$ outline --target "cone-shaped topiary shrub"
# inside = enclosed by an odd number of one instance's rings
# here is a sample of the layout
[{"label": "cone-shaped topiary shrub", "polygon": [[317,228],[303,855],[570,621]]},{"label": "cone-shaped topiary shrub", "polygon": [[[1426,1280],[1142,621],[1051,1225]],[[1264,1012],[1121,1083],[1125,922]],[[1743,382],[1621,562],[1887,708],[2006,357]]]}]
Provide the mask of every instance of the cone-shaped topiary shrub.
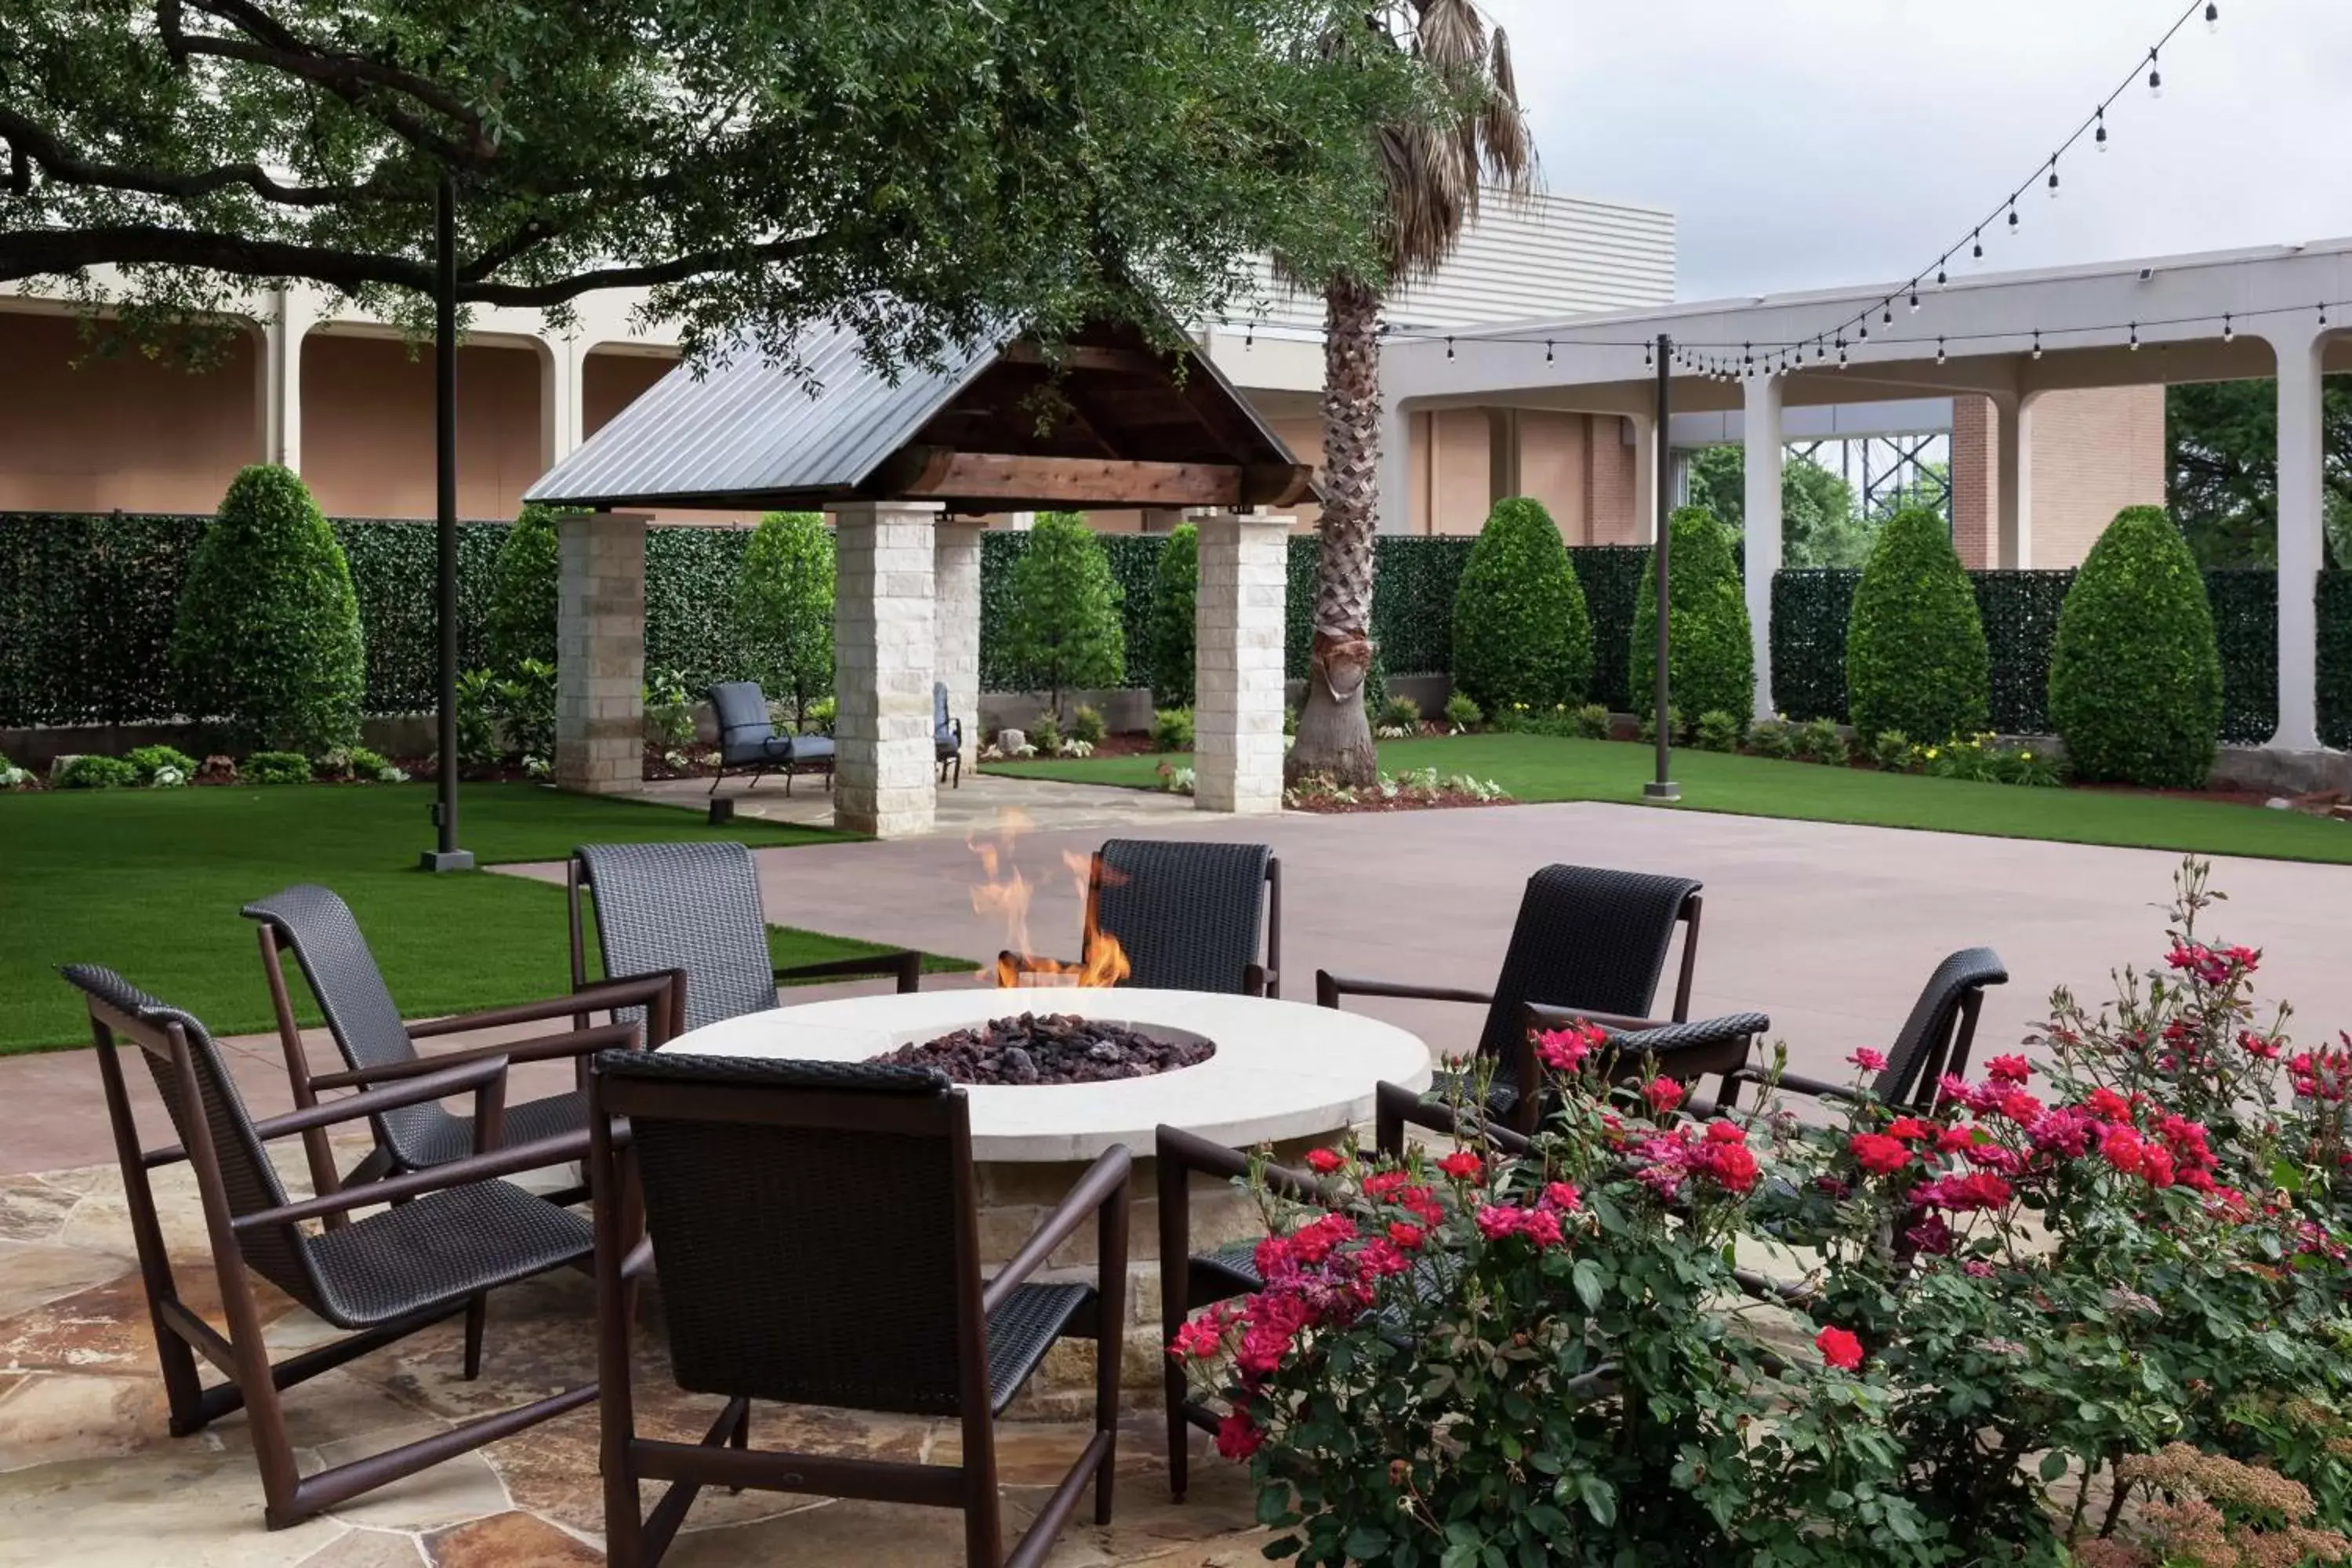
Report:
[{"label": "cone-shaped topiary shrub", "polygon": [[1849,716],[1865,742],[1892,729],[1929,744],[1979,733],[1989,722],[1990,659],[1974,588],[1950,541],[1948,526],[1939,514],[1925,509],[1906,509],[1879,528],[1851,607],[1846,650]]},{"label": "cone-shaped topiary shrub", "polygon": [[524,506],[499,545],[487,623],[492,665],[501,676],[513,677],[527,659],[553,665],[557,658],[557,617],[560,567],[556,520],[562,513],[535,503]]},{"label": "cone-shaped topiary shrub", "polygon": [[1172,530],[1156,564],[1150,616],[1150,678],[1155,708],[1190,708],[1194,703],[1196,670],[1196,612],[1198,590],[1198,528],[1187,521]]},{"label": "cone-shaped topiary shrub", "polygon": [[[1729,535],[1706,508],[1688,505],[1675,511],[1670,521],[1670,702],[1682,715],[1717,710],[1735,715],[1754,712],[1753,651],[1741,581],[1732,554]],[[1635,710],[1647,714],[1652,706],[1656,619],[1654,573],[1646,569],[1642,575],[1630,643],[1630,688]]]},{"label": "cone-shaped topiary shrub", "polygon": [[2162,508],[2125,508],[2100,537],[2074,577],[2063,605],[2051,663],[2049,709],[2078,778],[2159,787],[2200,787],[2206,782],[2217,751],[2223,693],[2215,628],[2202,576],[2183,537]]},{"label": "cone-shaped topiary shrub", "polygon": [[1538,500],[1517,496],[1496,502],[1465,563],[1454,605],[1452,667],[1453,685],[1489,711],[1506,711],[1518,705],[1538,711],[1581,704],[1593,669],[1592,629],[1586,602],[1557,524]]},{"label": "cone-shaped topiary shrub", "polygon": [[364,689],[364,647],[352,581],[343,550],[299,478],[283,467],[258,464],[239,472],[195,551],[181,596],[171,647],[181,706],[190,716],[220,721],[234,744],[317,754],[358,744]]},{"label": "cone-shaped topiary shrub", "polygon": [[1117,686],[1123,675],[1126,658],[1121,592],[1101,542],[1080,512],[1040,512],[1013,571],[1006,653],[1048,696],[1050,710],[1059,716],[1066,691]]}]

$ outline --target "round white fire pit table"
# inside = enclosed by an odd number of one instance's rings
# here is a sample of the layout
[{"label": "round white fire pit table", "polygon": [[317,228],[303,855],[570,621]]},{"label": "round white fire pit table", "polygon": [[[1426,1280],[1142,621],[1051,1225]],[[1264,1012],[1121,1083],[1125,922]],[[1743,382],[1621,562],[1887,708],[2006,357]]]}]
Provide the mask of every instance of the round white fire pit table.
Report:
[{"label": "round white fire pit table", "polygon": [[[1153,1035],[1155,1027],[1205,1037],[1216,1047],[1208,1060],[1153,1075],[1081,1084],[962,1085],[969,1100],[984,1263],[1006,1261],[1093,1159],[1123,1142],[1135,1156],[1125,1380],[1130,1393],[1160,1388],[1160,1292],[1153,1131],[1162,1122],[1234,1149],[1273,1144],[1279,1159],[1331,1141],[1373,1115],[1376,1085],[1383,1080],[1424,1089],[1433,1079],[1429,1050],[1416,1035],[1375,1018],[1294,1002],[1235,995],[1149,989],[1038,986],[1017,989],[966,988],[842,998],[741,1016],[680,1035],[666,1050],[709,1056],[856,1062],[1020,1013],[1078,1015]],[[1066,1343],[1052,1353],[1014,1413],[1057,1418],[1091,1409],[1092,1351]],[[1191,1208],[1195,1251],[1258,1233],[1258,1215],[1244,1194],[1197,1176]],[[1090,1278],[1096,1244],[1089,1226],[1055,1254],[1054,1272],[1065,1278]]]}]

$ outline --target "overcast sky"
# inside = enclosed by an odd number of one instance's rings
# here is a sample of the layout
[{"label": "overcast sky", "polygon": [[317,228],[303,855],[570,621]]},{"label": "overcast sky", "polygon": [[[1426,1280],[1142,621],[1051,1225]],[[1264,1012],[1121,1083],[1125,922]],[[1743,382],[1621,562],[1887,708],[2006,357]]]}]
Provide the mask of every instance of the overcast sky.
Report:
[{"label": "overcast sky", "polygon": [[[2026,178],[2171,23],[2186,0],[1483,0],[1509,32],[1549,192],[1667,205],[1678,218],[1680,298],[1694,300],[1908,278]],[[2062,195],[2053,204],[2039,187],[2022,203],[2020,237],[1987,233],[1987,268],[2039,267],[2352,235],[2352,0],[2221,0],[2219,33],[2194,19],[2164,53],[2162,98],[2137,83],[2109,112],[2110,151],[2095,155],[2087,140],[2061,163]]]}]

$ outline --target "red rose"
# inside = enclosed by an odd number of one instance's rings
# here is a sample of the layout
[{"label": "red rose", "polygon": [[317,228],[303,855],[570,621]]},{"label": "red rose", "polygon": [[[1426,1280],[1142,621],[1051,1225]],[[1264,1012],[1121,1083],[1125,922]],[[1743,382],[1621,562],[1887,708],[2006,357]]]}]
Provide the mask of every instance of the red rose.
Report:
[{"label": "red rose", "polygon": [[1858,1337],[1850,1331],[1832,1326],[1822,1328],[1815,1337],[1814,1344],[1827,1364],[1839,1369],[1851,1371],[1859,1367],[1864,1358],[1863,1348]]},{"label": "red rose", "polygon": [[2033,1070],[2030,1062],[2022,1056],[2009,1055],[1992,1058],[1985,1066],[1986,1076],[1993,1081],[2015,1084],[2022,1084],[2030,1079]]},{"label": "red rose", "polygon": [[1361,1184],[1365,1195],[1377,1201],[1391,1201],[1410,1181],[1409,1175],[1405,1172],[1391,1170],[1368,1176]]},{"label": "red rose", "polygon": [[1747,1129],[1738,1123],[1719,1118],[1706,1123],[1706,1137],[1710,1143],[1730,1143],[1745,1144],[1748,1138]]},{"label": "red rose", "polygon": [[1873,1073],[1883,1072],[1888,1065],[1888,1058],[1882,1051],[1869,1047],[1858,1047],[1848,1058],[1853,1065],[1864,1071]]},{"label": "red rose", "polygon": [[2146,1149],[2137,1134],[2129,1129],[2118,1128],[2110,1131],[2101,1144],[2100,1152],[2108,1164],[2120,1173],[2134,1173],[2142,1168]]},{"label": "red rose", "polygon": [[1388,1240],[1398,1247],[1406,1251],[1417,1250],[1423,1245],[1426,1232],[1421,1226],[1402,1222],[1393,1222],[1388,1226],[1386,1233]]},{"label": "red rose", "polygon": [[1938,1130],[1935,1124],[1914,1116],[1904,1116],[1895,1119],[1885,1131],[1887,1136],[1905,1142],[1916,1142],[1935,1137]]},{"label": "red rose", "polygon": [[1864,1170],[1879,1174],[1890,1174],[1903,1169],[1912,1161],[1911,1151],[1895,1138],[1878,1133],[1861,1133],[1850,1140],[1849,1149]]},{"label": "red rose", "polygon": [[1468,1150],[1458,1150],[1437,1161],[1437,1168],[1447,1176],[1461,1180],[1475,1179],[1483,1171],[1483,1163],[1479,1154]]},{"label": "red rose", "polygon": [[1545,1206],[1564,1212],[1574,1211],[1580,1205],[1580,1192],[1574,1184],[1556,1181],[1546,1184],[1542,1200]]},{"label": "red rose", "polygon": [[1344,1156],[1335,1151],[1326,1148],[1318,1148],[1308,1151],[1304,1157],[1305,1163],[1317,1173],[1328,1174],[1340,1169],[1346,1163]]},{"label": "red rose", "polygon": [[1654,1079],[1643,1089],[1643,1095],[1654,1116],[1664,1117],[1680,1104],[1685,1092],[1683,1085],[1670,1079],[1662,1076]]},{"label": "red rose", "polygon": [[1216,1434],[1216,1447],[1221,1457],[1232,1461],[1244,1460],[1255,1454],[1264,1442],[1264,1434],[1242,1409],[1228,1411],[1221,1422]]},{"label": "red rose", "polygon": [[1717,1183],[1731,1193],[1743,1194],[1754,1186],[1760,1171],[1755,1154],[1744,1145],[1725,1143],[1712,1146],[1704,1165],[1706,1171]]}]

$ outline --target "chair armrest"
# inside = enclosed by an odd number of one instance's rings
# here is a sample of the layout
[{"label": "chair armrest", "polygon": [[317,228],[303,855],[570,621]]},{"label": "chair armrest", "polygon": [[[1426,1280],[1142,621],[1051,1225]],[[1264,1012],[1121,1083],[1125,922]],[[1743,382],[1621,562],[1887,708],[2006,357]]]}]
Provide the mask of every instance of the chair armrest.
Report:
[{"label": "chair armrest", "polygon": [[1255,962],[1244,964],[1244,992],[1255,996],[1279,999],[1279,977],[1277,972]]},{"label": "chair armrest", "polygon": [[1493,1004],[1493,994],[1464,988],[1435,986],[1341,975],[1320,970],[1317,972],[1317,1005],[1336,1008],[1341,996],[1350,994],[1452,1002],[1486,1005]]},{"label": "chair armrest", "polygon": [[1382,1081],[1376,1086],[1375,1147],[1383,1158],[1401,1158],[1404,1150],[1404,1130],[1407,1125],[1489,1143],[1507,1153],[1522,1154],[1531,1147],[1530,1141],[1519,1132],[1474,1115],[1466,1120],[1451,1105],[1395,1083]]},{"label": "chair armrest", "polygon": [[1724,1066],[1701,1065],[1686,1069],[1693,1072],[1722,1071],[1727,1074],[1744,1070],[1750,1041],[1770,1029],[1769,1016],[1758,1013],[1742,1013],[1708,1019],[1628,1029],[1606,1028],[1610,1047],[1617,1052],[1657,1056],[1663,1064],[1704,1060],[1708,1063],[1722,1059]]},{"label": "chair armrest", "polygon": [[392,1176],[233,1218],[232,1228],[239,1232],[330,1215],[459,1186],[470,1185],[507,1175],[586,1158],[590,1134],[584,1130],[521,1144],[509,1145],[425,1169]]},{"label": "chair armrest", "polygon": [[984,1310],[993,1312],[1028,1276],[1035,1271],[1087,1219],[1128,1204],[1132,1159],[1125,1145],[1115,1145],[1099,1157],[1055,1208],[1048,1214],[1018,1251],[982,1289],[982,1306]]},{"label": "chair armrest", "polygon": [[[1170,1181],[1171,1173],[1180,1177],[1195,1172],[1229,1180],[1251,1175],[1252,1162],[1248,1152],[1234,1150],[1164,1123],[1155,1130],[1155,1154],[1163,1188]],[[1328,1197],[1321,1184],[1313,1176],[1270,1163],[1263,1168],[1266,1185],[1279,1195],[1303,1203],[1322,1204]]]},{"label": "chair armrest", "polygon": [[[470,1014],[455,1016],[406,1026],[414,1039],[583,1015],[591,1011],[636,1005],[656,1012],[673,1006],[669,1000],[674,989],[682,995],[684,974],[675,971],[597,982],[561,997],[547,998]],[[648,1039],[656,1045],[668,1036],[656,1039],[649,1029]]]},{"label": "chair armrest", "polygon": [[513,1062],[576,1057],[606,1048],[629,1047],[639,1033],[635,1025],[602,1025],[525,1040],[416,1058],[407,1061],[315,1076],[310,1080],[314,1089],[338,1089],[364,1084],[404,1081],[450,1067],[499,1058]]},{"label": "chair armrest", "polygon": [[1767,1069],[1752,1066],[1743,1066],[1727,1076],[1742,1081],[1761,1085],[1770,1083],[1778,1088],[1811,1098],[1832,1100],[1847,1103],[1859,1103],[1864,1097],[1850,1087],[1797,1074],[1783,1072],[1777,1079]]},{"label": "chair armrest", "polygon": [[257,1138],[266,1142],[299,1132],[368,1117],[387,1110],[442,1099],[502,1083],[509,1063],[503,1055],[494,1055],[454,1065],[428,1064],[434,1069],[390,1087],[368,1090],[255,1122],[252,1127]]},{"label": "chair armrest", "polygon": [[1521,1007],[1522,1021],[1529,1029],[1560,1029],[1585,1022],[1614,1033],[1627,1033],[1671,1027],[1678,1021],[1670,1019],[1641,1017],[1600,1010],[1526,1001]]},{"label": "chair armrest", "polygon": [[772,972],[777,982],[839,977],[891,976],[897,980],[897,991],[903,994],[919,990],[923,954],[908,949],[889,952],[777,968]]}]

